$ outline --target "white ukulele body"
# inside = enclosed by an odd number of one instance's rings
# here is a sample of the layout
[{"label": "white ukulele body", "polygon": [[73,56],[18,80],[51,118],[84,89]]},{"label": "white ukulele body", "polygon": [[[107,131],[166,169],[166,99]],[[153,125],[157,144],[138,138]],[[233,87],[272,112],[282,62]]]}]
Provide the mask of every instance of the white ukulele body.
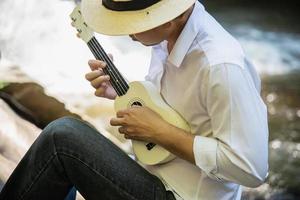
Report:
[{"label": "white ukulele body", "polygon": [[[137,104],[148,107],[159,114],[162,118],[171,124],[186,131],[190,132],[190,128],[186,121],[174,110],[163,100],[160,94],[152,83],[147,81],[137,81],[129,83],[129,89],[125,95],[116,98],[114,105],[116,111],[129,108],[133,105]],[[175,156],[163,148],[158,145],[153,145],[148,142],[134,141],[133,139],[132,143],[134,152],[139,161],[143,163],[148,165],[152,165],[164,163],[169,161],[175,158]]]}]

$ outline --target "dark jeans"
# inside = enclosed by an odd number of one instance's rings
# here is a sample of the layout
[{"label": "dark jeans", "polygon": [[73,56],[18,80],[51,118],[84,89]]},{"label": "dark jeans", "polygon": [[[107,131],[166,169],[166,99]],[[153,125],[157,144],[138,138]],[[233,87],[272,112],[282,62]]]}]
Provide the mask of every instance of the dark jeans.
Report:
[{"label": "dark jeans", "polygon": [[8,180],[0,194],[0,200],[14,200],[18,199],[39,200],[54,200],[64,199],[72,187],[76,187],[86,200],[154,200],[164,200],[175,199],[172,193],[165,190],[164,186],[160,180],[155,176],[149,173],[143,168],[130,158],[120,149],[100,134],[93,128],[86,124],[76,119],[65,117],[50,123],[43,131],[30,148],[16,168]]},{"label": "dark jeans", "polygon": [[69,192],[67,196],[66,196],[64,200],[75,200],[76,198],[76,189],[73,187]]}]

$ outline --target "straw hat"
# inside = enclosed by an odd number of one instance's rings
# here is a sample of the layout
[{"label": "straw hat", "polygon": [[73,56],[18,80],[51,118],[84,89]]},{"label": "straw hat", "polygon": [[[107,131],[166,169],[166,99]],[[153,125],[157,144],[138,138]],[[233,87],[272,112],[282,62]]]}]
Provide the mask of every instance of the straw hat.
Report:
[{"label": "straw hat", "polygon": [[156,27],[174,19],[188,9],[197,0],[82,0],[81,7],[81,11],[84,19],[89,26],[96,32],[107,35],[127,35],[142,32]]}]

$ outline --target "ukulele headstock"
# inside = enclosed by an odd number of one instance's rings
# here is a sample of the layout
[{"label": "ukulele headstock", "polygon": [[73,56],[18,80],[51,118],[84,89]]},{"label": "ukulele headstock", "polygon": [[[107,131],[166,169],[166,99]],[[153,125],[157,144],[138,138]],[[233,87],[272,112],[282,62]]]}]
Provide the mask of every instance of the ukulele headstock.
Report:
[{"label": "ukulele headstock", "polygon": [[92,29],[88,27],[88,26],[84,20],[81,13],[79,4],[78,6],[76,6],[70,15],[70,17],[72,20],[72,26],[76,28],[78,32],[77,36],[79,37],[86,42],[86,43],[90,41],[94,35]]}]

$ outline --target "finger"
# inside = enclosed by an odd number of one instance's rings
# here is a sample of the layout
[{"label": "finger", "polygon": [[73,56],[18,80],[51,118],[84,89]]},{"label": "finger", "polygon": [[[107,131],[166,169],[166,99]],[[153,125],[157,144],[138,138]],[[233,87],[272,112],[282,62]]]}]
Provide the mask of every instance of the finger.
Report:
[{"label": "finger", "polygon": [[105,92],[105,88],[101,87],[99,88],[94,92],[95,96],[102,97],[104,97]]},{"label": "finger", "polygon": [[131,137],[129,135],[125,134],[124,133],[124,138],[127,139],[131,139]]},{"label": "finger", "polygon": [[100,68],[102,69],[103,68],[106,66],[106,63],[100,60],[89,60],[88,63],[92,71],[93,71]]},{"label": "finger", "polygon": [[128,109],[123,109],[125,110],[121,110],[117,111],[116,116],[119,117],[124,117],[124,115],[128,114]]},{"label": "finger", "polygon": [[107,75],[102,75],[104,76],[99,76],[99,77],[91,81],[91,85],[96,89],[98,89],[101,85],[103,82],[109,81],[110,77]]},{"label": "finger", "polygon": [[124,120],[124,118],[113,118],[110,120],[110,124],[113,126],[123,126],[127,125]]},{"label": "finger", "polygon": [[103,71],[101,70],[103,69],[98,69],[100,70],[95,70],[86,74],[85,77],[87,80],[91,81],[96,78],[102,75],[104,75]]},{"label": "finger", "polygon": [[141,141],[143,140],[139,138],[139,137],[128,134],[124,134],[124,138],[126,139],[137,140]]},{"label": "finger", "polygon": [[119,133],[124,134],[126,134],[127,130],[126,131],[126,127],[123,126],[118,128],[119,132]]},{"label": "finger", "polygon": [[101,87],[106,88],[108,87],[108,82],[103,82],[101,85]]}]

